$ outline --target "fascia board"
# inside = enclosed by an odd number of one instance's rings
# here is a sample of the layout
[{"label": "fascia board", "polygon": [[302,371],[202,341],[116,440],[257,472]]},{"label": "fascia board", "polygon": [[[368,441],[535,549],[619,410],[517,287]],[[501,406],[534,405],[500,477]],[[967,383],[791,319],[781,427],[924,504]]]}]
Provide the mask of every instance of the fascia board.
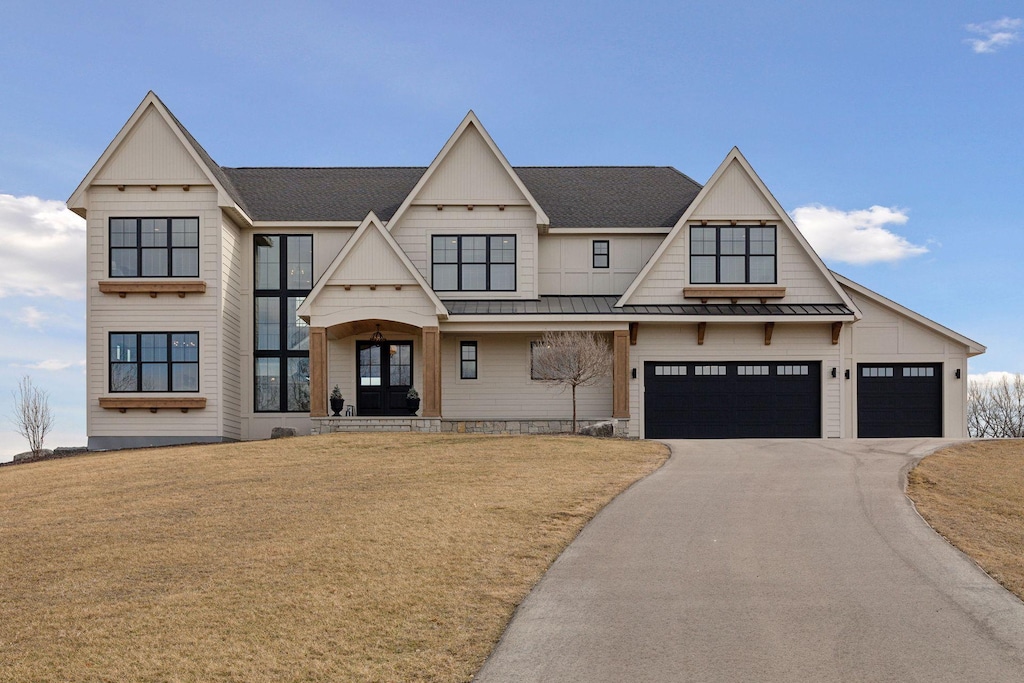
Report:
[{"label": "fascia board", "polygon": [[837,273],[833,273],[835,278],[844,288],[848,288],[884,307],[906,317],[935,332],[967,347],[967,356],[975,356],[987,352],[987,347],[944,326],[876,292]]},{"label": "fascia board", "polygon": [[475,126],[488,146],[495,155],[514,183],[526,198],[529,204],[537,212],[537,223],[545,225],[551,221],[526,187],[472,110],[470,110],[425,171],[388,223],[388,231],[400,223],[400,219],[412,204],[441,163],[471,124]]},{"label": "fascia board", "polygon": [[468,323],[522,322],[527,323],[550,322],[581,322],[620,323],[628,326],[628,322],[686,324],[702,322],[728,324],[742,324],[771,322],[780,323],[816,323],[853,322],[856,318],[852,315],[797,315],[785,316],[774,315],[754,316],[704,315],[636,314],[589,315],[583,314],[506,314],[504,315],[455,315],[449,317],[449,324]]}]

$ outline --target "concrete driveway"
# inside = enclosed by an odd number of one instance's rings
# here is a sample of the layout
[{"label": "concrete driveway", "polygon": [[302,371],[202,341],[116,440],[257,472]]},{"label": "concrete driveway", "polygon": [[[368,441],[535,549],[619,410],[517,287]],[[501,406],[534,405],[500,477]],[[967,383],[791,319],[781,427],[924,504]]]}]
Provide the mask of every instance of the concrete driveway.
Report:
[{"label": "concrete driveway", "polygon": [[1024,605],[938,536],[918,516],[902,490],[905,472],[921,457],[944,444],[940,440],[766,440],[669,442],[674,454],[665,467],[630,489],[601,512],[557,561],[519,609],[499,645],[476,679],[481,682],[784,681],[957,681],[1024,681]]}]

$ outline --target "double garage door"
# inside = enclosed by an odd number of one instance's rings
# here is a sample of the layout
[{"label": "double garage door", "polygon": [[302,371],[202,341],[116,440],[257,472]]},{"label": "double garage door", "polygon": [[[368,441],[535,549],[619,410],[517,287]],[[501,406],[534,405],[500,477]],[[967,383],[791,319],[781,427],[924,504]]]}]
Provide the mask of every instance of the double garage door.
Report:
[{"label": "double garage door", "polygon": [[[816,362],[645,362],[645,434],[647,438],[815,438],[821,437],[821,362]],[[859,364],[856,379],[858,436],[864,438],[942,436],[942,364]]]},{"label": "double garage door", "polygon": [[821,437],[821,362],[751,362],[645,362],[645,434],[647,438],[694,438]]}]

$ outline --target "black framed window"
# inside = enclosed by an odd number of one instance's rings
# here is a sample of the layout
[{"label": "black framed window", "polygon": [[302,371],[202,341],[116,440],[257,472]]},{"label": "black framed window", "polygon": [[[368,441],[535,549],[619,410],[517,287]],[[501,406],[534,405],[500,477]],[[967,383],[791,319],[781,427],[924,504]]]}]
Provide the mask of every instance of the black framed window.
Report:
[{"label": "black framed window", "polygon": [[543,369],[537,367],[537,360],[549,347],[542,341],[530,341],[530,358],[531,380],[549,380],[550,378],[544,373]]},{"label": "black framed window", "polygon": [[259,234],[254,236],[254,411],[259,412],[308,412],[310,408],[309,383],[309,333],[307,323],[296,315],[296,311],[312,289],[312,235],[269,235]]},{"label": "black framed window", "polygon": [[476,341],[462,341],[460,347],[460,375],[461,379],[478,379],[478,349]]},{"label": "black framed window", "polygon": [[514,291],[516,287],[516,237],[512,235],[434,235],[432,239],[432,286],[435,291]]},{"label": "black framed window", "polygon": [[777,247],[775,226],[690,226],[690,283],[695,284],[774,284],[777,280]]},{"label": "black framed window", "polygon": [[610,267],[609,259],[610,253],[608,240],[593,240],[592,245],[592,264],[594,269],[605,269]]},{"label": "black framed window", "polygon": [[111,278],[132,277],[199,277],[199,219],[195,217],[171,218],[148,218],[110,218],[109,223],[109,270]]},{"label": "black framed window", "polygon": [[199,390],[199,332],[110,332],[109,337],[109,385],[111,393],[132,392],[195,392]]}]

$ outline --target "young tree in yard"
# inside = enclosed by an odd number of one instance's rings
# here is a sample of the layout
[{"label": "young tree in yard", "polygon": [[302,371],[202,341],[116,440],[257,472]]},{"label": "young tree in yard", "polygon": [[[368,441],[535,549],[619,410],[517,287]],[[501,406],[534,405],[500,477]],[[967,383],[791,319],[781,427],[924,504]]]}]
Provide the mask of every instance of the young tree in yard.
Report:
[{"label": "young tree in yard", "polygon": [[30,377],[26,375],[20,381],[17,389],[12,392],[14,403],[14,411],[12,419],[18,431],[29,443],[30,450],[36,455],[42,450],[45,437],[53,425],[53,416],[48,403],[48,396],[47,392],[35,386]]},{"label": "young tree in yard", "polygon": [[1018,373],[1012,377],[1003,376],[999,380],[990,382],[974,379],[969,381],[968,390],[968,406],[967,413],[969,434],[974,437],[1007,438],[1017,438],[1024,437],[1024,376]]},{"label": "young tree in yard", "polygon": [[588,332],[571,331],[563,332],[545,333],[540,343],[533,346],[533,376],[538,379],[571,388],[573,409],[572,422],[572,431],[576,433],[577,423],[577,388],[592,385],[610,373],[612,362],[612,352],[607,339]]}]

